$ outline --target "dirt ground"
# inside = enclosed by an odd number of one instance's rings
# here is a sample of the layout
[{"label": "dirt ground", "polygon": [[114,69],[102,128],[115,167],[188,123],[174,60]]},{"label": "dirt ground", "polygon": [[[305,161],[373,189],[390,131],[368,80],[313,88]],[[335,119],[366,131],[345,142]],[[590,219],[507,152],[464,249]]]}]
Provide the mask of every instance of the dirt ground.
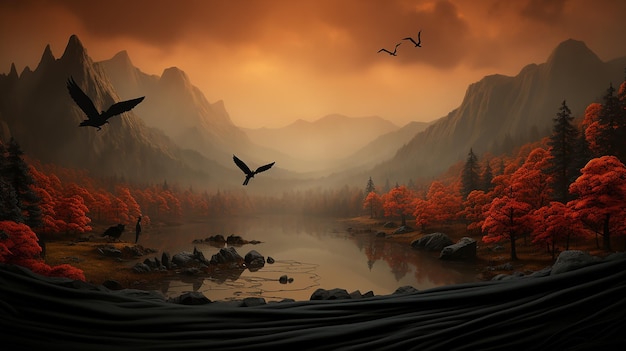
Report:
[{"label": "dirt ground", "polygon": [[[510,261],[510,245],[506,243],[501,244],[499,249],[495,249],[496,245],[482,245],[480,233],[472,234],[467,232],[463,224],[456,224],[430,228],[423,232],[419,230],[404,234],[391,234],[395,228],[387,228],[383,226],[388,221],[384,219],[372,219],[364,216],[340,220],[345,224],[345,229],[357,232],[385,232],[387,240],[408,244],[426,234],[437,232],[445,233],[455,242],[466,235],[478,241],[477,249],[476,270],[481,272],[478,278],[488,280],[500,273],[510,274],[515,270],[526,274],[552,265],[553,261],[550,253],[521,239],[517,243],[517,261]],[[118,282],[125,288],[132,288],[143,289],[152,281],[158,280],[175,274],[175,272],[136,273],[130,268],[137,262],[142,262],[144,257],[137,258],[129,257],[119,258],[104,256],[97,249],[104,245],[112,245],[121,250],[126,246],[134,248],[135,243],[127,242],[112,242],[96,235],[82,234],[82,238],[89,237],[89,241],[79,240],[79,236],[69,236],[54,240],[47,240],[45,260],[49,265],[69,264],[83,270],[87,282],[98,285],[107,280],[114,280]],[[591,239],[572,243],[569,249],[582,250],[597,256],[603,256],[607,254],[597,247],[595,239]],[[510,262],[514,270],[506,269],[493,269]],[[159,257],[157,253],[146,257]],[[398,221],[394,222],[399,225]]]}]

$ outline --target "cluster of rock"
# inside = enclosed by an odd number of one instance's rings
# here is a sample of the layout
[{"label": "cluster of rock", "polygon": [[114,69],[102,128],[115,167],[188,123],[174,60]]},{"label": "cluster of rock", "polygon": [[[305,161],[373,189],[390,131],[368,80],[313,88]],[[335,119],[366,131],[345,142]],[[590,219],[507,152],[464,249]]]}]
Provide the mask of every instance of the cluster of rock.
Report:
[{"label": "cluster of rock", "polygon": [[462,237],[456,244],[444,233],[437,232],[437,233],[426,234],[420,238],[415,240],[410,244],[413,248],[426,250],[429,251],[440,251],[440,255],[439,258],[443,260],[472,260],[476,258],[477,245],[476,240],[469,237]]},{"label": "cluster of rock", "polygon": [[255,240],[245,240],[240,236],[232,234],[226,237],[220,234],[217,234],[203,239],[194,239],[191,243],[198,244],[208,244],[216,246],[221,247],[225,245],[234,246],[242,246],[246,244],[258,244],[262,242]]},{"label": "cluster of rock", "polygon": [[[194,251],[190,252],[184,251],[176,254],[170,258],[170,253],[163,252],[160,261],[157,257],[151,258],[147,258],[141,263],[136,263],[132,270],[138,273],[142,273],[175,269],[180,269],[181,273],[188,274],[196,274],[209,267],[214,266],[238,268],[246,268],[252,271],[256,271],[265,266],[266,261],[265,257],[255,250],[251,250],[243,257],[238,253],[234,247],[230,247],[222,248],[209,259],[206,259],[203,253],[194,247]],[[275,261],[270,257],[268,257],[267,263],[272,263]]]},{"label": "cluster of rock", "polygon": [[490,280],[503,280],[536,277],[542,277],[551,275],[555,275],[571,271],[603,262],[611,260],[626,259],[626,252],[620,252],[611,254],[604,258],[593,256],[586,252],[579,250],[568,250],[560,253],[557,258],[554,264],[538,271],[532,272],[527,274],[514,270],[513,264],[507,263],[494,268],[511,268],[507,270],[514,271],[510,274],[503,273],[495,276]]},{"label": "cluster of rock", "polygon": [[122,259],[135,258],[144,256],[148,254],[157,252],[155,249],[145,248],[141,245],[125,246],[120,249],[115,246],[111,244],[102,245],[96,246],[96,251],[100,254],[104,256],[117,258]]}]

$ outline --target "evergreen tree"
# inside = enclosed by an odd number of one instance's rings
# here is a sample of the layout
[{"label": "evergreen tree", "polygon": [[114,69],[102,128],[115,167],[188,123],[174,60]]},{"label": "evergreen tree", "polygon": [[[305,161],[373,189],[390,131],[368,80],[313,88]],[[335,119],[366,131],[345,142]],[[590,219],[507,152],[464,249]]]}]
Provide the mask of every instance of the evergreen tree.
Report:
[{"label": "evergreen tree", "polygon": [[574,118],[564,99],[558,112],[553,120],[553,130],[548,142],[551,158],[548,166],[545,172],[552,177],[551,186],[554,192],[554,199],[562,203],[566,203],[569,199],[569,185],[575,180],[579,173],[578,163],[575,161],[577,148],[579,141],[579,134],[577,129],[572,123]]},{"label": "evergreen tree", "polygon": [[17,205],[24,219],[20,221],[32,228],[36,228],[40,226],[42,222],[42,211],[39,205],[41,200],[32,187],[35,183],[34,179],[30,173],[29,167],[22,157],[23,152],[15,139],[11,138],[7,149],[8,153],[7,161],[2,170],[4,180],[12,187],[17,199]]},{"label": "evergreen tree", "polygon": [[375,191],[375,186],[373,181],[371,177],[372,176],[370,176],[368,181],[366,185],[365,194],[366,196],[371,192]]},{"label": "evergreen tree", "polygon": [[598,121],[601,127],[599,131],[598,142],[601,148],[600,155],[612,155],[617,157],[621,160],[626,160],[626,143],[624,143],[624,137],[626,137],[626,118],[623,104],[615,93],[616,92],[611,83],[604,97],[602,107],[598,117]]},{"label": "evergreen tree", "polygon": [[492,181],[494,176],[489,162],[486,162],[486,163],[485,167],[481,176],[481,182],[482,186],[480,187],[484,192],[488,192],[492,190],[493,186]]},{"label": "evergreen tree", "polygon": [[480,188],[480,174],[479,170],[478,159],[476,155],[474,154],[472,149],[470,149],[467,159],[461,174],[461,192],[464,200],[466,199],[468,194],[472,191]]}]

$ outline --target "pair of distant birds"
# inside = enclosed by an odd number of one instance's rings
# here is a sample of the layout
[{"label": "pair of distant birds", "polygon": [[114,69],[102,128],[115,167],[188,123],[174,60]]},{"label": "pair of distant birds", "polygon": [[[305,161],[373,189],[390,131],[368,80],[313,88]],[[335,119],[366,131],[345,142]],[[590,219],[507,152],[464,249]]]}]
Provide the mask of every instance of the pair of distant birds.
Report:
[{"label": "pair of distant birds", "polygon": [[[412,37],[408,37],[401,39],[403,40],[407,40],[411,41],[414,45],[416,47],[421,47],[421,29],[418,33],[417,38],[418,38],[417,43]],[[384,48],[380,49],[377,53],[384,52],[385,52],[393,56],[397,56],[397,49],[401,44],[402,43],[397,43],[392,53],[391,51],[390,51]]]},{"label": "pair of distant birds", "polygon": [[[78,127],[89,126],[94,127],[100,130],[103,125],[109,123],[107,119],[120,114],[129,111],[143,101],[145,97],[141,97],[129,100],[117,102],[110,106],[106,111],[98,112],[93,102],[76,83],[72,76],[67,82],[67,88],[71,97],[88,118],[80,123]],[[243,185],[247,185],[249,181],[254,175],[269,169],[276,163],[274,162],[261,166],[253,171],[240,159],[233,155],[233,159],[235,163],[246,175]]]}]

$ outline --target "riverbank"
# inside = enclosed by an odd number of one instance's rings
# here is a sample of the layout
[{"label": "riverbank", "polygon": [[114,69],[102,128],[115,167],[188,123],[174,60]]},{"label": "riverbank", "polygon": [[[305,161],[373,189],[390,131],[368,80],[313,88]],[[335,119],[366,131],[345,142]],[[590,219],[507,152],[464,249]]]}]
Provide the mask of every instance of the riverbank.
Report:
[{"label": "riverbank", "polygon": [[[386,240],[391,240],[409,245],[424,235],[439,232],[446,234],[453,242],[457,242],[463,237],[469,237],[477,241],[477,256],[475,261],[468,263],[475,265],[478,280],[490,280],[495,276],[501,274],[509,274],[516,272],[527,274],[543,269],[552,265],[554,261],[550,253],[523,239],[517,240],[516,252],[518,260],[512,261],[510,255],[510,244],[508,243],[486,245],[482,243],[482,235],[477,232],[468,232],[464,224],[458,223],[439,226],[434,226],[423,231],[414,228],[412,232],[400,234],[393,234],[394,230],[400,225],[400,221],[391,221],[394,225],[390,228],[384,227],[389,220],[382,218],[370,218],[366,216],[341,219],[341,221],[354,232],[370,232],[375,233],[384,232]],[[608,254],[597,247],[596,241],[590,238],[585,240],[580,239],[572,242],[569,248],[571,250],[582,250],[594,256],[603,257]],[[413,226],[409,222],[407,226]],[[439,252],[433,254],[438,256]]]},{"label": "riverbank", "polygon": [[[150,254],[145,257],[112,257],[103,255],[98,249],[104,245],[110,245],[121,251],[126,247],[142,249],[141,242],[137,245],[131,242],[110,242],[94,233],[99,233],[101,228],[95,228],[93,233],[76,236],[68,236],[54,240],[47,240],[45,261],[50,265],[69,264],[84,271],[87,283],[99,285],[108,280],[114,280],[123,288],[148,289],[155,282],[176,276],[175,271],[164,271],[148,273],[135,273],[132,269],[135,263],[140,262],[149,257],[160,257],[161,253]],[[445,233],[455,242],[465,236],[473,237],[478,243],[476,260],[467,263],[474,266],[478,280],[489,280],[498,274],[510,274],[516,271],[526,274],[552,265],[553,261],[550,254],[529,243],[525,244],[523,240],[518,241],[517,253],[519,260],[510,261],[510,248],[508,244],[497,245],[483,245],[479,234],[468,233],[463,224],[457,224],[431,228],[423,232],[418,230],[402,234],[392,234],[399,224],[389,229],[384,226],[387,220],[383,219],[373,219],[363,216],[338,220],[340,230],[356,234],[385,232],[385,240],[390,240],[406,245],[426,234],[437,232]],[[605,256],[603,252],[597,249],[593,240],[574,243],[569,249],[583,250],[595,256]],[[432,254],[438,257],[438,252]]]}]

